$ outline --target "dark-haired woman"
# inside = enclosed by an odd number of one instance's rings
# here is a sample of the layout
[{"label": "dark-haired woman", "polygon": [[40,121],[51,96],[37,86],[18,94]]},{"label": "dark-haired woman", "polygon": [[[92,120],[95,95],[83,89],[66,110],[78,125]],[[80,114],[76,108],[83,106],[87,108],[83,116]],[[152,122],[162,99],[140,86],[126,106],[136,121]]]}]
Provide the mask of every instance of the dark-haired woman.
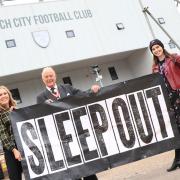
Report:
[{"label": "dark-haired woman", "polygon": [[[165,83],[173,110],[174,110],[176,119],[178,125],[179,133],[180,131],[180,75],[179,77],[180,71],[180,56],[176,54],[171,54],[164,49],[164,45],[160,40],[156,39],[155,39],[150,42],[150,43],[149,47],[153,55],[153,64],[152,69],[153,73],[158,72],[162,75]],[[171,166],[167,171],[169,172],[175,170],[179,167],[180,167],[180,149],[176,149],[175,152],[175,157],[173,162]]]}]

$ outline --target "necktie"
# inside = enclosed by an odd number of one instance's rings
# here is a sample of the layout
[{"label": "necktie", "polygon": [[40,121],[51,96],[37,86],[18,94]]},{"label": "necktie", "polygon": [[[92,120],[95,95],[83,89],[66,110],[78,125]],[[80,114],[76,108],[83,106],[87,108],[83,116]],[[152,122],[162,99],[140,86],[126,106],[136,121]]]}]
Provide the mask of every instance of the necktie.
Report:
[{"label": "necktie", "polygon": [[54,93],[56,96],[55,88],[53,87],[50,89],[53,95]]}]

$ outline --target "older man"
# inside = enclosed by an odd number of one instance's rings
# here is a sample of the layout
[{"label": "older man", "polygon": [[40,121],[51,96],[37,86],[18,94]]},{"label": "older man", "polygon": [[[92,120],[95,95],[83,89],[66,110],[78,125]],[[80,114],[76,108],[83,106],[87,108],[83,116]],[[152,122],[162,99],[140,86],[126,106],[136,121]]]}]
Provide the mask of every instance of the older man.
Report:
[{"label": "older man", "polygon": [[[67,96],[72,95],[80,94],[83,92],[80,90],[75,88],[68,84],[63,85],[63,84],[56,85],[56,73],[52,67],[47,67],[42,70],[42,80],[46,87],[46,88],[42,93],[37,96],[37,103],[51,103],[56,101]],[[96,93],[100,90],[100,86],[96,85],[94,85],[91,87],[91,91],[94,93]],[[96,175],[91,175],[86,177],[82,178],[85,180],[96,180],[98,179]]]},{"label": "older man", "polygon": [[[46,88],[42,93],[37,96],[37,103],[41,103],[48,102],[50,103],[56,101],[61,98],[63,98],[70,95],[74,95],[82,93],[82,91],[71,86],[72,85],[66,84],[65,85],[61,84],[57,85],[56,82],[56,73],[52,67],[47,67],[42,70],[42,80],[44,83],[46,87]],[[100,90],[100,86],[98,85],[94,85],[91,87],[91,91],[94,93],[96,93]]]}]

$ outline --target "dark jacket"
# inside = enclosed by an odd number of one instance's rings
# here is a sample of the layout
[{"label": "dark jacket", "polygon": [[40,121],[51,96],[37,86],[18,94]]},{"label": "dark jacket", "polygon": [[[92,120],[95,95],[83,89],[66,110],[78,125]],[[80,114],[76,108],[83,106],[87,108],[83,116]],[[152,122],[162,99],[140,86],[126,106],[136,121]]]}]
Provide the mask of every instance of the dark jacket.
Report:
[{"label": "dark jacket", "polygon": [[0,139],[2,143],[4,149],[6,149],[10,151],[12,151],[15,147],[16,149],[15,142],[14,135],[13,135],[11,123],[9,117],[9,111],[6,111],[0,110]]},{"label": "dark jacket", "polygon": [[[75,95],[81,94],[84,92],[80,90],[75,88],[68,84],[63,85],[61,84],[59,85],[58,86],[58,90],[60,94],[60,98],[64,98],[65,97]],[[45,89],[42,93],[37,96],[37,102],[38,104],[40,103],[44,103],[46,100],[50,99],[54,101],[57,101],[59,98],[57,100],[57,97],[53,96],[53,94],[47,89]]]}]

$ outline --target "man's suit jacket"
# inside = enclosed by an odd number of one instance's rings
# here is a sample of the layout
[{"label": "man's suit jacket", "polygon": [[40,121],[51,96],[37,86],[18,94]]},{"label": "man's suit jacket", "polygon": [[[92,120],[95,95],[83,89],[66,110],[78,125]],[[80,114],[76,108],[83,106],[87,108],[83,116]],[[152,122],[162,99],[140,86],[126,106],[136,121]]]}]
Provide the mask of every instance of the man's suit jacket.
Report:
[{"label": "man's suit jacket", "polygon": [[[63,98],[71,95],[74,95],[83,93],[82,91],[71,86],[72,85],[67,84],[63,85],[62,84],[58,85],[58,90],[60,94],[60,98]],[[50,99],[54,101],[57,101],[59,98],[55,97],[48,89],[45,89],[42,93],[37,96],[37,100],[36,98],[38,105],[39,103],[43,103],[47,100]]]}]

